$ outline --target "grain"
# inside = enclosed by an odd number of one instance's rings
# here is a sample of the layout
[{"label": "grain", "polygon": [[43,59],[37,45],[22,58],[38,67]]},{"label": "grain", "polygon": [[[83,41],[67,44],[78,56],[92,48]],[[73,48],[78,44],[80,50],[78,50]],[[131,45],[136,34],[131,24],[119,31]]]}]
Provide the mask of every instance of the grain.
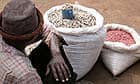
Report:
[{"label": "grain", "polygon": [[[79,8],[74,7],[71,5],[66,4],[66,5],[63,6],[62,9],[52,11],[52,12],[48,14],[48,20],[52,23],[57,27],[73,28],[81,28],[82,26],[82,28],[86,27],[90,27],[96,25],[96,19],[93,15],[89,13],[85,10],[83,8],[83,10]],[[62,15],[62,10],[67,8],[69,9],[70,7],[73,11],[74,18],[72,19],[64,19]]]}]

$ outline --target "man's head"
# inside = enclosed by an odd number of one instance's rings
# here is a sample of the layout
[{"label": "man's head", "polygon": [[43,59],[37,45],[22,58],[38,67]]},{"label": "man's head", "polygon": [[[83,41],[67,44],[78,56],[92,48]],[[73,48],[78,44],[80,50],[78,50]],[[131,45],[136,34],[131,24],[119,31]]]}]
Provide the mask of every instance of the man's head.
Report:
[{"label": "man's head", "polygon": [[43,19],[41,13],[39,11],[32,2],[31,0],[11,0],[11,1],[7,3],[7,4],[4,8],[0,15],[1,19],[0,17],[0,34],[1,34],[3,38],[10,40],[16,41],[16,40],[20,41],[21,39],[21,41],[28,40],[32,39],[33,37],[41,33],[42,31]]}]

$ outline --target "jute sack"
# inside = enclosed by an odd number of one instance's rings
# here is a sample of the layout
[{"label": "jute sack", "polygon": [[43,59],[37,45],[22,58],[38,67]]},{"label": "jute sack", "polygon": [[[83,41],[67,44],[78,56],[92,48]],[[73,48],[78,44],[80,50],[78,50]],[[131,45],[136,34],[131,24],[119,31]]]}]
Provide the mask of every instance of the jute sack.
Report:
[{"label": "jute sack", "polygon": [[[74,71],[75,72],[79,75],[78,76],[77,80],[84,76],[85,74],[89,72],[97,60],[102,49],[105,36],[106,31],[103,27],[103,22],[104,20],[102,15],[95,10],[91,8],[89,8],[79,5],[73,5],[73,7],[77,7],[78,8],[94,15],[96,19],[96,25],[90,27],[82,28],[67,28],[59,27],[55,28],[63,37],[66,42],[67,42],[68,46],[64,46],[64,49],[69,60],[73,67]],[[60,9],[64,6],[62,5],[58,6],[56,6],[50,9],[46,12],[44,16],[45,20],[45,22],[47,22],[48,16],[48,14],[57,9],[59,10]]]},{"label": "jute sack", "polygon": [[110,29],[121,29],[131,34],[135,41],[135,44],[133,44],[129,46],[126,45],[120,42],[114,42],[106,41],[104,42],[104,46],[102,50],[101,57],[103,61],[103,62],[105,65],[113,75],[114,76],[116,76],[123,72],[125,70],[133,64],[139,60],[140,52],[140,38],[138,34],[134,29],[129,27],[125,25],[117,24],[107,24],[104,26],[107,30]]}]

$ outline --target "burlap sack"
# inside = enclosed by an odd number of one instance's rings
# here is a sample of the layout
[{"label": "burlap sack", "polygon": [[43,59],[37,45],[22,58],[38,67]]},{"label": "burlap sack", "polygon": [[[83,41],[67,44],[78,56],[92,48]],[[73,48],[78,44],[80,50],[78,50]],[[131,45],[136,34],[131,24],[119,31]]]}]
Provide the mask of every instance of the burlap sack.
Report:
[{"label": "burlap sack", "polygon": [[105,65],[113,75],[113,76],[117,76],[118,75],[129,67],[140,59],[137,57],[140,56],[140,38],[138,34],[134,29],[129,27],[125,25],[117,24],[107,24],[106,26],[105,24],[105,28],[108,30],[109,29],[118,29],[118,28],[123,30],[131,34],[134,39],[136,43],[129,46],[128,46],[124,44],[119,42],[115,42],[105,41],[104,44],[104,49],[103,47],[101,55],[104,65],[105,63]]},{"label": "burlap sack", "polygon": [[[67,42],[68,46],[64,46],[64,49],[69,60],[73,67],[75,72],[78,74],[78,78],[76,79],[79,79],[85,75],[85,74],[89,72],[97,60],[99,56],[101,50],[103,46],[104,39],[106,31],[105,30],[103,27],[103,22],[104,20],[102,15],[95,10],[91,8],[89,8],[79,5],[73,5],[73,7],[77,7],[78,8],[94,15],[96,19],[96,25],[94,26],[83,28],[64,28],[60,27],[55,29],[62,35],[66,42]],[[63,5],[59,5],[61,6],[56,6],[50,9],[46,12],[44,16],[45,22],[47,22],[48,16],[48,14],[52,12],[57,9],[61,9]]]}]

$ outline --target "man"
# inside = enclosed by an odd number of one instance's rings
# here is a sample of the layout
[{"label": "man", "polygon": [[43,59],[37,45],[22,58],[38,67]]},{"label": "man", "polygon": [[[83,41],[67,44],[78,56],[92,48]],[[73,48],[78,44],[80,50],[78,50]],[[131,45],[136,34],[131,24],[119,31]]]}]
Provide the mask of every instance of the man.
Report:
[{"label": "man", "polygon": [[[52,25],[50,23],[46,24],[43,24],[43,18],[41,13],[40,12],[30,0],[11,0],[11,1],[7,3],[3,10],[0,14],[0,84],[47,84],[74,84],[74,82],[76,75],[73,75],[72,67],[71,66],[67,59],[63,50],[62,45],[64,41],[60,35],[54,30]],[[25,54],[24,49],[26,46],[39,40],[42,39],[42,41],[38,48],[32,51],[29,57]]]}]

